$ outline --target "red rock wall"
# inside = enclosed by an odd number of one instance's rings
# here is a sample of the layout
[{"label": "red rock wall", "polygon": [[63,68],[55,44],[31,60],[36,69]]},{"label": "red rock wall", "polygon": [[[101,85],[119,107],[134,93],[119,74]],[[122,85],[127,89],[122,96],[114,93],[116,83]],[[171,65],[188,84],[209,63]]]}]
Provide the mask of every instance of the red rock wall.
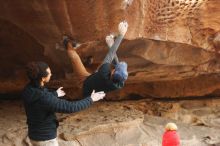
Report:
[{"label": "red rock wall", "polygon": [[58,0],[28,0],[17,1],[10,0],[2,2],[0,12],[0,19],[5,20],[15,25],[22,30],[26,32],[46,48],[50,48],[54,46],[55,42],[59,41],[62,34],[70,34],[72,35],[82,42],[101,39],[109,32],[116,31],[118,22],[122,20],[127,20],[129,24],[129,30],[126,37],[132,39],[139,37],[152,38],[164,40],[168,40],[196,45],[205,48],[209,47],[204,44],[209,36],[219,31],[220,1],[216,0],[135,0],[131,1],[130,5],[125,8],[124,1],[122,0],[114,0],[110,1],[106,0],[92,0],[88,1],[74,0],[75,1],[65,0],[62,1]]},{"label": "red rock wall", "polygon": [[[220,0],[110,0],[43,0],[23,0],[17,1],[11,0],[1,1],[0,12],[0,47],[1,57],[0,68],[1,66],[0,77],[1,82],[10,80],[9,85],[11,85],[11,81],[20,80],[23,70],[24,65],[29,61],[34,60],[43,60],[49,63],[52,69],[55,78],[64,78],[68,72],[71,72],[71,67],[65,52],[56,49],[57,44],[60,44],[63,35],[67,34],[72,36],[82,43],[87,43],[87,49],[80,52],[83,58],[91,55],[98,54],[97,64],[104,57],[97,53],[101,50],[93,49],[99,47],[93,44],[89,45],[89,42],[104,40],[105,36],[111,32],[116,32],[118,23],[123,20],[127,20],[129,24],[129,28],[125,37],[130,40],[134,40],[133,45],[128,50],[140,57],[131,59],[130,64],[136,66],[135,70],[139,70],[138,66],[143,66],[147,68],[146,64],[142,64],[143,59],[158,64],[164,64],[171,66],[176,63],[188,67],[189,63],[196,68],[200,68],[202,72],[209,73],[218,72],[218,68],[214,68],[210,69],[210,62],[213,64],[210,60],[213,59],[218,62],[217,55],[220,47],[220,35],[219,31],[220,25]],[[140,37],[159,40],[185,43],[195,46],[194,49],[187,49],[192,47],[182,45],[178,45],[186,48],[186,51],[181,50],[178,55],[178,49],[167,48],[167,46],[161,46],[159,41],[153,44],[153,47],[142,41],[137,44],[136,38]],[[203,56],[208,53],[203,53],[196,51],[196,46],[215,53],[211,55]],[[2,84],[1,91],[6,92],[5,84]],[[144,50],[147,48],[154,48],[151,52]],[[182,53],[185,53],[186,58],[182,58]],[[202,61],[205,65],[197,64]],[[202,59],[208,59],[208,63]],[[153,76],[147,79],[156,78]],[[162,80],[160,77],[155,80]],[[214,64],[218,66],[218,63]]]}]

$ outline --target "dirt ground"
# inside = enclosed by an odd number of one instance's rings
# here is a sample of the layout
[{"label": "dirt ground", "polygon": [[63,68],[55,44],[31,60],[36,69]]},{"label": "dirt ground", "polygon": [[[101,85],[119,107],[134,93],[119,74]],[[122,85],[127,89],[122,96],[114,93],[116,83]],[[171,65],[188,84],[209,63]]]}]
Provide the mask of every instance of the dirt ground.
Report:
[{"label": "dirt ground", "polygon": [[[181,146],[216,146],[220,145],[220,121],[219,117],[220,105],[220,99],[204,99],[202,100],[168,101],[148,100],[112,102],[103,101],[96,103],[86,110],[77,113],[69,114],[57,114],[60,125],[58,129],[58,138],[61,146],[117,146],[161,146],[162,135],[164,131],[164,125],[168,122],[176,122],[178,127],[178,132],[181,138]],[[19,100],[2,100],[0,103],[0,145],[9,146],[29,146],[30,144],[27,134],[26,118],[22,102]]]}]

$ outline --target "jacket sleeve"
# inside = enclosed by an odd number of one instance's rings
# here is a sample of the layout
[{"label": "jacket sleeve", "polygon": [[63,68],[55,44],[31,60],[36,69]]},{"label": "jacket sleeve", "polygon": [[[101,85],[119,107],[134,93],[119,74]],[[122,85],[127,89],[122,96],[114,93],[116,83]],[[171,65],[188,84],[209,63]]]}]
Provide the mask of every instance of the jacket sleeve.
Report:
[{"label": "jacket sleeve", "polygon": [[117,62],[118,59],[116,53],[120,44],[123,39],[123,35],[118,35],[115,41],[114,40],[114,45],[113,43],[112,47],[110,47],[108,52],[105,57],[103,61],[103,64],[108,63],[110,63],[110,65],[115,58]]},{"label": "jacket sleeve", "polygon": [[91,98],[92,97],[88,97],[84,99],[77,101],[68,101],[64,99],[61,99],[57,97],[57,93],[56,96],[54,93],[50,92],[43,92],[45,93],[41,93],[41,97],[40,101],[42,108],[45,108],[47,110],[60,113],[71,113],[75,112],[80,111],[89,107],[93,102]]}]

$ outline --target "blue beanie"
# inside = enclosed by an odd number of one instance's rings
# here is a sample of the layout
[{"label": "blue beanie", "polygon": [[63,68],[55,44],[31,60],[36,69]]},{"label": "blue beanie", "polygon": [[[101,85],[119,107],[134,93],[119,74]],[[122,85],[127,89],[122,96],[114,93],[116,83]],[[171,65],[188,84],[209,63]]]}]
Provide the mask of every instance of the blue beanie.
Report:
[{"label": "blue beanie", "polygon": [[127,67],[127,63],[125,62],[121,62],[117,64],[116,63],[115,70],[115,71],[113,75],[113,80],[121,82],[125,82],[123,81],[127,80],[128,76]]}]

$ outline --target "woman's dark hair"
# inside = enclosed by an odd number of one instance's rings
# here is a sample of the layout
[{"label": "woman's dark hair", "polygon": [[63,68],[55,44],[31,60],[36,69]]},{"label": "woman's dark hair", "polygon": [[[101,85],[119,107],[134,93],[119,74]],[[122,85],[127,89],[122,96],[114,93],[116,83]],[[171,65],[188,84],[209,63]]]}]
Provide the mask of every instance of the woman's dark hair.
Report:
[{"label": "woman's dark hair", "polygon": [[50,67],[45,63],[43,62],[31,62],[27,64],[26,69],[27,74],[28,78],[32,81],[39,81],[43,78],[41,77],[47,77],[48,75],[47,69]]}]

